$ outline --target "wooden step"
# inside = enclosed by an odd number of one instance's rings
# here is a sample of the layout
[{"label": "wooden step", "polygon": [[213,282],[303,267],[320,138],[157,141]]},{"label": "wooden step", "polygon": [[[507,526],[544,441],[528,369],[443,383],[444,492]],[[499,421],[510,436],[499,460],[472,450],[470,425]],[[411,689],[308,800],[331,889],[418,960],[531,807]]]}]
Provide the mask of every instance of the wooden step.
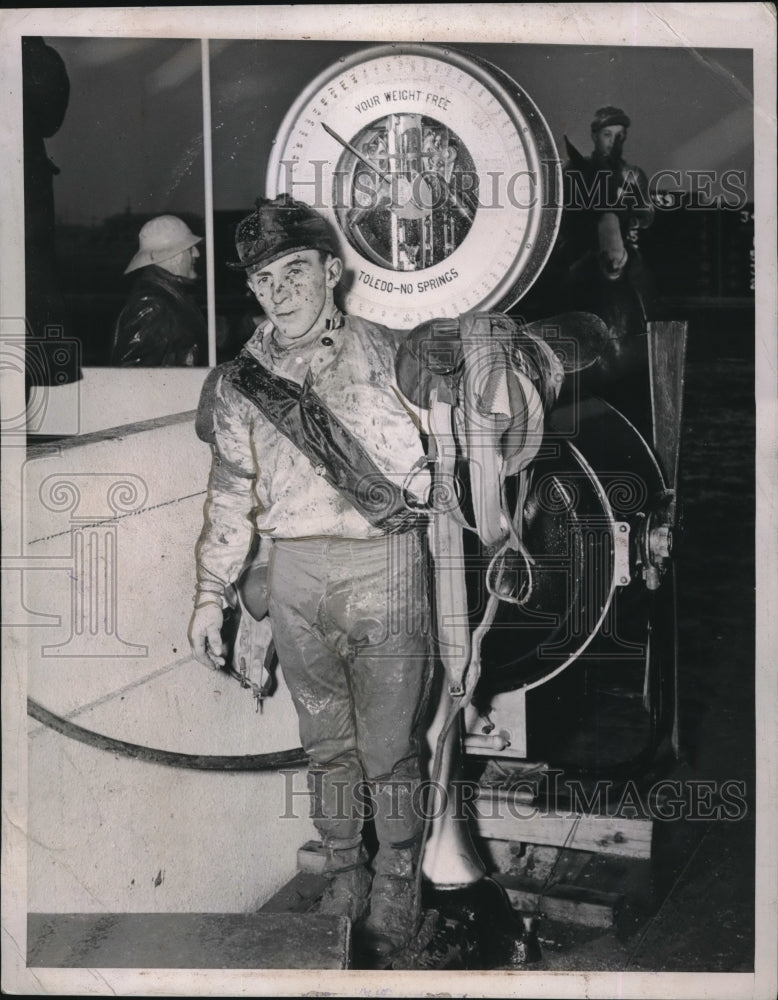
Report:
[{"label": "wooden step", "polygon": [[546,812],[510,792],[497,789],[483,789],[473,804],[476,829],[479,836],[489,839],[555,846],[591,852],[646,859],[651,857],[653,821],[649,819],[592,814],[573,814],[560,810]]},{"label": "wooden step", "polygon": [[28,966],[44,968],[257,969],[346,969],[350,967],[351,931],[349,918],[310,914],[260,912],[249,914],[152,913],[148,914],[72,913],[68,914],[34,913],[28,915]]},{"label": "wooden step", "polygon": [[[326,880],[322,875],[306,870],[299,870],[291,880],[286,884],[260,908],[259,912],[266,913],[305,913],[314,908],[319,901],[326,887]],[[299,852],[304,852],[307,844]],[[303,860],[308,855],[303,854]]]},{"label": "wooden step", "polygon": [[513,907],[526,912],[538,911],[548,919],[566,923],[572,923],[592,927],[610,928],[615,925],[617,914],[623,900],[620,894],[599,891],[564,882],[545,887],[541,883],[523,876],[497,873],[492,877],[504,887]]}]

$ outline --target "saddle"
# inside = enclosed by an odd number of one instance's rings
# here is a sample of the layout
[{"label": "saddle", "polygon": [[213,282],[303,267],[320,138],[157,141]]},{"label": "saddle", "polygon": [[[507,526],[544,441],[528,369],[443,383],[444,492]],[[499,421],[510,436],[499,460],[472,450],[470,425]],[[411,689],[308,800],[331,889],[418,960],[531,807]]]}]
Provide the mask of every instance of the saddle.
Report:
[{"label": "saddle", "polygon": [[[454,320],[432,320],[412,330],[399,351],[396,367],[399,388],[410,401],[428,414],[427,459],[433,477],[428,501],[430,546],[434,567],[438,652],[447,675],[449,694],[467,704],[480,677],[480,642],[494,619],[500,601],[523,603],[530,594],[532,558],[522,542],[522,514],[528,490],[530,468],[543,440],[545,414],[559,394],[564,375],[563,364],[540,335],[541,324],[520,327],[500,313],[466,315]],[[488,599],[482,619],[471,635],[466,585],[464,533],[474,531],[489,558],[485,579]],[[517,488],[507,489],[512,478]]]}]

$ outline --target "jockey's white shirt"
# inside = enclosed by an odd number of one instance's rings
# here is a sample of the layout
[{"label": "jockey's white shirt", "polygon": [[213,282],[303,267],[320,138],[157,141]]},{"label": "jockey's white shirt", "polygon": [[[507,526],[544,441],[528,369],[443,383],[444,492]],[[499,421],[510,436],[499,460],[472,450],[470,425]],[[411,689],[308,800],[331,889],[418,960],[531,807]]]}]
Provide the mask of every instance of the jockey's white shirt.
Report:
[{"label": "jockey's white shirt", "polygon": [[[377,537],[382,534],[315,470],[310,460],[261,413],[256,406],[223,377],[217,383],[213,412],[214,454],[203,528],[197,551],[199,589],[220,592],[237,578],[251,543],[254,526],[264,537],[283,538],[326,536],[360,539]],[[269,371],[301,385],[310,372],[313,391],[368,452],[378,469],[399,488],[423,454],[419,433],[410,415],[414,408],[403,398],[395,379],[395,356],[405,332],[390,330],[357,317],[346,316],[340,326],[325,332],[311,346],[280,351],[275,347],[273,324],[262,324],[245,347]],[[425,468],[407,486],[416,500],[422,499],[430,482]]]}]

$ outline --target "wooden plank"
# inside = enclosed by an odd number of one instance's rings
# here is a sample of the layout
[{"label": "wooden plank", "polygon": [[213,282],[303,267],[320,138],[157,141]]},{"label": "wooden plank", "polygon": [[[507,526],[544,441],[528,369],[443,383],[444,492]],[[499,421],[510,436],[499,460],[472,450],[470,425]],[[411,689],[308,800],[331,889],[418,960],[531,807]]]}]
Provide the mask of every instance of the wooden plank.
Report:
[{"label": "wooden plank", "polygon": [[668,487],[675,490],[677,482],[681,429],[687,329],[688,324],[684,321],[654,321],[648,324],[648,347],[654,447]]},{"label": "wooden plank", "polygon": [[298,871],[292,879],[264,904],[260,907],[258,912],[265,913],[307,913],[318,902],[326,886],[326,880],[320,875],[311,873],[307,871]]},{"label": "wooden plank", "polygon": [[[553,876],[557,882],[575,884],[577,880],[593,856],[590,852],[586,852],[579,850],[560,850],[558,861],[554,866]],[[534,850],[541,850],[539,847]]]},{"label": "wooden plank", "polygon": [[94,914],[28,914],[28,967],[92,968],[343,969],[350,967],[351,927],[348,918],[323,915],[283,913],[222,914],[176,913]]},{"label": "wooden plank", "polygon": [[525,845],[512,841],[494,840],[496,839],[486,840],[477,837],[475,842],[476,850],[489,871],[496,871],[505,874],[517,874],[523,871],[525,866],[524,859]]},{"label": "wooden plank", "polygon": [[[510,810],[503,797],[491,798],[488,792],[483,792],[473,805],[478,835],[489,841],[513,841],[514,847],[487,846],[490,853],[497,859],[508,853],[516,854],[516,843],[543,845],[582,851],[645,859],[651,857],[653,822],[649,820],[595,815],[571,816],[565,813],[545,815],[536,810],[529,809],[526,803],[519,803],[519,809]],[[308,841],[297,852],[298,871],[321,875],[324,870],[326,854],[320,842]]]},{"label": "wooden plank", "polygon": [[562,847],[571,849],[641,858],[650,858],[653,827],[653,820],[624,818],[604,815],[572,815],[561,812],[545,814],[522,803],[514,802],[502,795],[494,795],[484,792],[472,804],[478,835],[490,840],[505,840]]},{"label": "wooden plank", "polygon": [[542,882],[551,873],[556,881],[575,882],[579,875],[595,855],[581,850],[567,850],[551,846],[538,845],[508,841],[478,839],[476,849],[489,870],[505,874],[522,875]]},{"label": "wooden plank", "polygon": [[[650,858],[653,824],[651,820],[631,819],[603,816],[584,816],[572,818],[566,816],[530,815],[526,818],[508,814],[497,815],[489,803],[484,804],[479,800],[474,811],[478,835],[488,841],[487,849],[499,868],[503,867],[502,861],[509,856],[517,857],[519,843],[561,847],[572,850],[644,859]],[[324,872],[326,855],[319,842],[309,841],[297,851],[298,871],[320,875]]]},{"label": "wooden plank", "polygon": [[513,907],[525,911],[540,911],[549,919],[592,927],[609,928],[614,926],[617,912],[623,897],[619,894],[603,892],[567,883],[556,883],[544,889],[541,883],[521,876],[497,874],[493,878],[504,887]]}]

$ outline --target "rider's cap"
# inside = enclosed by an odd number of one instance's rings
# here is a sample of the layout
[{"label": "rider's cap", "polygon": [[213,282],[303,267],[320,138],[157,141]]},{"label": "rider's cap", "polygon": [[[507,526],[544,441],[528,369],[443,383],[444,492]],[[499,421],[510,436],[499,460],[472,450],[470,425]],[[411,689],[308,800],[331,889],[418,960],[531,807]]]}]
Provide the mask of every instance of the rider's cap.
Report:
[{"label": "rider's cap", "polygon": [[319,250],[337,255],[336,243],[326,220],[312,208],[284,193],[272,200],[260,198],[256,201],[254,211],[243,219],[236,228],[236,247],[240,262],[228,262],[228,266],[237,269],[245,269],[257,266],[264,266],[290,253],[307,249]]},{"label": "rider's cap", "polygon": [[606,106],[596,110],[594,118],[591,124],[591,131],[595,133],[608,126],[621,125],[628,129],[631,123],[630,119],[622,109],[612,106]]}]

